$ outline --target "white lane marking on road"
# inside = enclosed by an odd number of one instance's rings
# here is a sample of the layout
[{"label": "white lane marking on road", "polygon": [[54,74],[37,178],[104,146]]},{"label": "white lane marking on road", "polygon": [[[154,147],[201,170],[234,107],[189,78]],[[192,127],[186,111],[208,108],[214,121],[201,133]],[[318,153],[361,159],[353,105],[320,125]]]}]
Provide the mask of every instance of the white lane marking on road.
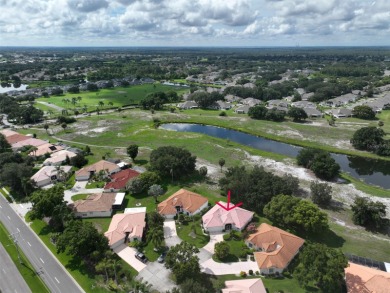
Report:
[{"label": "white lane marking on road", "polygon": [[19,228],[17,228],[17,231],[20,232]]},{"label": "white lane marking on road", "polygon": [[31,247],[31,245],[27,240],[28,245]]},{"label": "white lane marking on road", "polygon": [[10,218],[7,214],[7,217],[10,221]]},{"label": "white lane marking on road", "polygon": [[54,277],[57,282],[60,283],[58,279],[55,277]]},{"label": "white lane marking on road", "polygon": [[41,259],[43,258],[38,258],[40,259],[43,264],[45,262]]}]

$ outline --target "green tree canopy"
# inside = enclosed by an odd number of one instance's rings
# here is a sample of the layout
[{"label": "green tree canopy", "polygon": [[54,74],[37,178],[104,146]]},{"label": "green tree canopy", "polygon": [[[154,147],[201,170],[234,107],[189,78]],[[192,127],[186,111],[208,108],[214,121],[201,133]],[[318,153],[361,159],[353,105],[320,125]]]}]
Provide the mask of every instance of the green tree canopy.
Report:
[{"label": "green tree canopy", "polygon": [[178,147],[168,146],[164,146],[152,151],[150,158],[150,165],[152,170],[158,172],[161,176],[170,178],[168,177],[179,178],[191,174],[195,171],[196,156],[194,156],[187,150]]},{"label": "green tree canopy", "polygon": [[375,119],[375,113],[372,109],[372,108],[366,105],[358,105],[360,106],[355,106],[352,111],[352,115],[357,118],[368,120],[372,120]]},{"label": "green tree canopy", "polygon": [[287,115],[292,118],[294,122],[300,122],[308,118],[308,117],[305,111],[301,108],[296,107],[292,107],[288,110]]},{"label": "green tree canopy", "polygon": [[215,248],[214,252],[217,258],[221,260],[225,258],[229,255],[230,251],[230,247],[228,243],[226,241],[222,241],[215,244]]},{"label": "green tree canopy", "polygon": [[313,202],[321,206],[326,206],[330,204],[332,197],[332,188],[329,184],[325,183],[321,183],[317,181],[312,181],[310,185],[311,195]]},{"label": "green tree canopy", "polygon": [[56,185],[51,188],[47,189],[41,189],[36,191],[31,195],[30,199],[32,203],[32,211],[31,215],[32,219],[41,219],[44,217],[52,217],[53,213],[55,207],[63,203],[64,199],[64,189],[61,185]]},{"label": "green tree canopy", "polygon": [[294,271],[294,275],[302,286],[307,287],[314,282],[323,292],[341,292],[342,285],[344,282],[344,270],[348,265],[347,259],[341,251],[326,246],[322,244],[308,244],[299,255],[298,264]]},{"label": "green tree canopy", "polygon": [[378,145],[379,145],[383,144],[384,140],[385,133],[383,129],[372,126],[368,127],[364,127],[360,129],[359,129],[354,133],[352,138],[351,141],[350,141],[354,148],[360,150],[375,151]]},{"label": "green tree canopy", "polygon": [[219,180],[219,184],[225,196],[231,190],[231,199],[233,203],[237,203],[243,201],[243,207],[261,214],[265,205],[276,195],[281,194],[293,194],[298,191],[299,183],[298,179],[290,175],[285,175],[281,177],[275,175],[270,172],[266,172],[263,167],[255,166],[252,170],[248,170],[244,167],[231,167],[225,172],[225,176]]},{"label": "green tree canopy", "polygon": [[272,199],[264,208],[264,215],[276,224],[285,228],[291,228],[298,232],[311,233],[318,233],[327,229],[328,227],[328,221],[327,214],[323,212],[314,204],[306,200],[302,200],[288,195],[279,195],[272,198]]},{"label": "green tree canopy", "polygon": [[0,153],[8,152],[12,152],[11,146],[7,141],[3,134],[0,134]]},{"label": "green tree canopy", "polygon": [[169,250],[166,256],[165,261],[165,268],[171,269],[176,278],[178,284],[183,283],[187,279],[195,279],[199,276],[200,272],[199,259],[196,255],[199,251],[196,247],[192,245],[185,241],[182,241],[181,243],[174,246]]},{"label": "green tree canopy", "polygon": [[133,162],[135,161],[133,160],[137,157],[138,153],[138,145],[134,144],[127,146],[127,154],[131,157]]},{"label": "green tree canopy", "polygon": [[354,203],[351,207],[353,214],[352,219],[355,224],[377,229],[381,227],[384,222],[384,218],[386,215],[386,206],[382,203],[378,201],[374,202],[367,198],[363,197],[355,197]]},{"label": "green tree canopy", "polygon": [[317,177],[326,180],[330,180],[334,178],[339,174],[340,166],[336,162],[331,156],[329,152],[321,150],[309,148],[302,148],[299,152],[297,156],[297,161],[298,165],[300,165],[313,171]]}]

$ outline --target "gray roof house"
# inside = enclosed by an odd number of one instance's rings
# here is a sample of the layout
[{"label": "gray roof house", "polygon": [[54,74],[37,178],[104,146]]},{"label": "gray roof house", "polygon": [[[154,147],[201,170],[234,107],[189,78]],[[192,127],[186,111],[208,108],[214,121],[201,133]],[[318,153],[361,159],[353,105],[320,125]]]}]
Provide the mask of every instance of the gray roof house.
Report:
[{"label": "gray roof house", "polygon": [[330,99],[325,102],[328,106],[337,107],[341,106],[354,102],[358,99],[358,96],[354,94],[350,93],[346,94],[332,99]]},{"label": "gray roof house", "polygon": [[232,108],[232,104],[229,102],[227,102],[220,100],[216,102],[217,109],[222,110],[227,110]]},{"label": "gray roof house", "polygon": [[198,104],[194,101],[186,101],[186,102],[178,104],[178,108],[183,109],[191,109],[198,108]]},{"label": "gray roof house", "polygon": [[251,107],[255,106],[256,105],[261,103],[261,101],[257,99],[249,97],[250,98],[243,99],[241,102],[242,104],[247,105]]},{"label": "gray roof house", "polygon": [[238,114],[247,114],[249,110],[251,107],[247,105],[242,105],[235,109],[235,112]]},{"label": "gray roof house", "polygon": [[229,94],[230,95],[226,95],[225,98],[225,100],[229,102],[238,102],[242,101],[242,97],[241,99],[240,97]]},{"label": "gray roof house", "polygon": [[303,109],[306,113],[309,118],[316,118],[321,117],[323,116],[322,112],[318,110],[315,108],[303,108]]},{"label": "gray roof house", "polygon": [[316,104],[312,102],[306,101],[296,101],[298,102],[293,102],[291,105],[295,107],[302,108],[316,108]]},{"label": "gray roof house", "polygon": [[339,108],[335,109],[330,109],[326,111],[326,113],[336,118],[341,118],[352,117],[352,111],[351,109],[343,108]]},{"label": "gray roof house", "polygon": [[270,109],[275,108],[285,108],[287,109],[289,104],[285,101],[281,100],[270,100],[266,103],[268,103],[268,107],[266,107]]}]

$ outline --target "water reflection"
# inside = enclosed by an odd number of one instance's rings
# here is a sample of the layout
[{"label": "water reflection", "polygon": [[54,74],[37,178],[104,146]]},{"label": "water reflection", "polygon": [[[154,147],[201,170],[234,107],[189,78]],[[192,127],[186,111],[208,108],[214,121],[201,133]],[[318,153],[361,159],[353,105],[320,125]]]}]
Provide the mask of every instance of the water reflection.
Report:
[{"label": "water reflection", "polygon": [[[161,128],[169,130],[174,130],[182,132],[193,132],[200,133],[224,139],[228,139],[232,141],[258,149],[292,157],[296,157],[296,156],[301,148],[299,147],[280,142],[274,141],[241,132],[213,126],[193,124],[177,123],[161,124]],[[386,161],[370,159],[359,157],[355,157],[338,154],[332,154],[332,156],[340,166],[342,171],[350,174],[350,175],[367,183],[377,185],[390,190],[390,178],[387,176],[390,175],[390,162]]]}]

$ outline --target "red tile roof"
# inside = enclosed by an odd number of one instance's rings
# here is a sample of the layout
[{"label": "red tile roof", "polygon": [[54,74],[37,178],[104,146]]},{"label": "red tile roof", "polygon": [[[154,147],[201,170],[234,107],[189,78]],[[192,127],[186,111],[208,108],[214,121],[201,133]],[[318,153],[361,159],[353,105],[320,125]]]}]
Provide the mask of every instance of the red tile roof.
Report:
[{"label": "red tile roof", "polygon": [[208,201],[208,199],[198,194],[184,189],[181,189],[175,193],[165,200],[158,205],[158,212],[163,215],[171,215],[177,213],[176,206],[181,206],[185,210],[191,213],[196,211]]},{"label": "red tile roof", "polygon": [[345,268],[345,273],[347,289],[347,293],[386,293],[390,292],[390,273],[356,264],[352,263],[349,263],[349,267]]},{"label": "red tile roof", "polygon": [[140,173],[132,169],[126,169],[121,171],[110,176],[110,177],[112,181],[107,183],[104,187],[104,189],[124,189],[126,186],[127,182],[131,179],[136,177],[140,175]]}]

